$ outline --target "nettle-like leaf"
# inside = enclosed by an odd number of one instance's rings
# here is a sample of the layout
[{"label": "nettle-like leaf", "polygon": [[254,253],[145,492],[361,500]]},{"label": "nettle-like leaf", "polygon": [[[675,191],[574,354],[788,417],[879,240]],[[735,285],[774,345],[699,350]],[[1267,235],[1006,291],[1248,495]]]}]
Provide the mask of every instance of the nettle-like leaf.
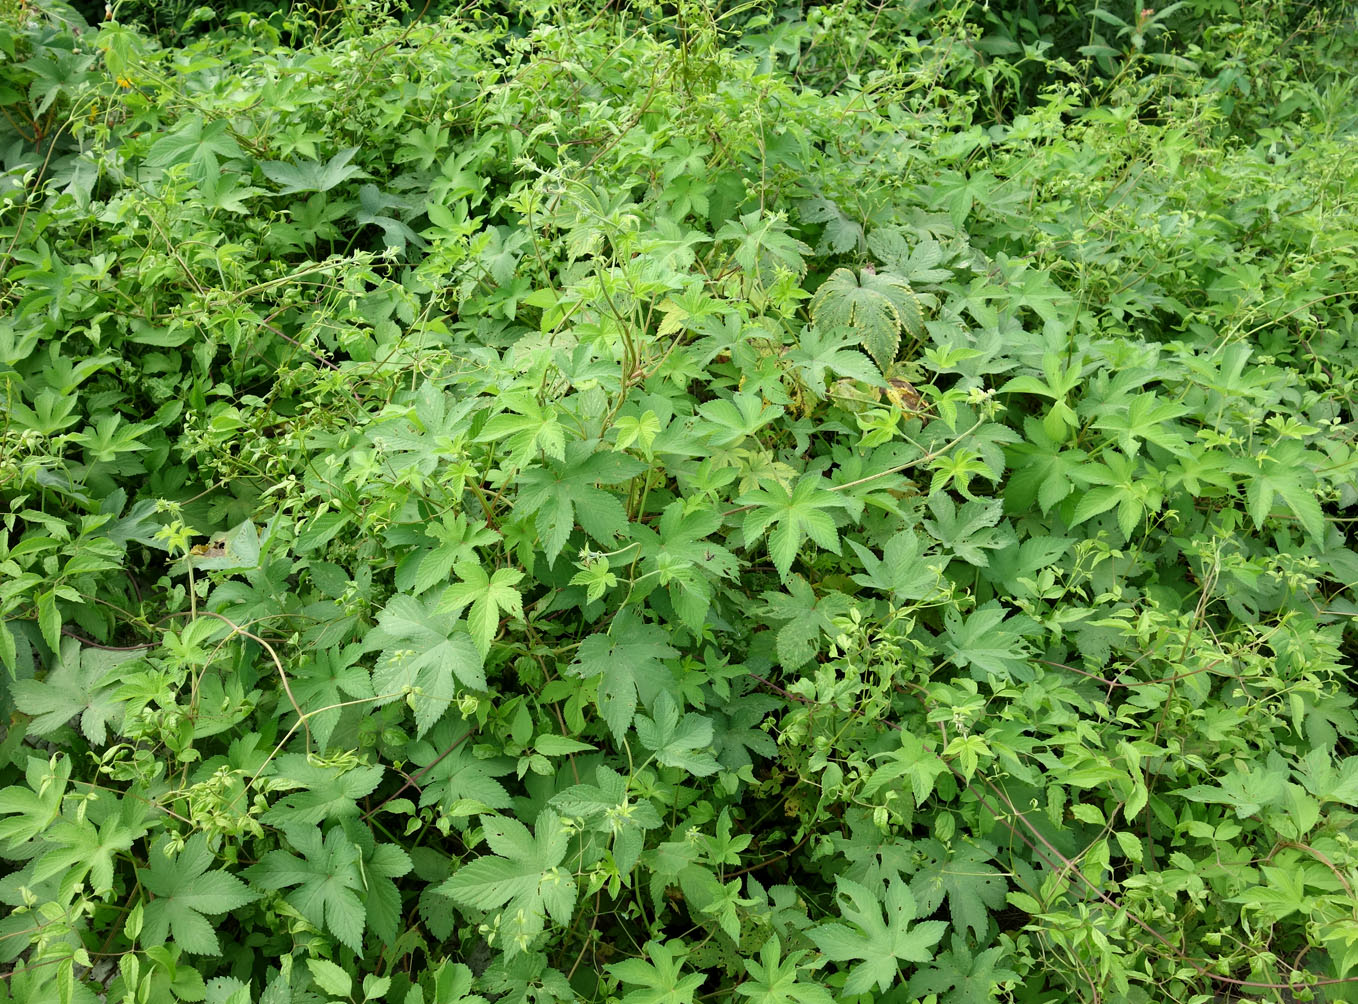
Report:
[{"label": "nettle-like leaf", "polygon": [[616,617],[607,634],[595,634],[585,639],[569,669],[571,675],[585,679],[598,678],[596,708],[619,744],[635,716],[638,698],[648,706],[661,691],[672,684],[673,676],[661,660],[678,657],[679,652],[668,644],[668,636],[661,628],[644,622],[635,614],[626,609]]},{"label": "nettle-like leaf", "polygon": [[821,284],[811,302],[811,316],[815,325],[828,330],[850,329],[883,371],[898,355],[902,331],[917,340],[924,334],[923,307],[907,281],[889,272],[875,273],[865,269],[857,275],[847,268],[838,268]]},{"label": "nettle-like leaf", "polygon": [[259,897],[242,880],[223,869],[208,871],[214,860],[203,834],[194,834],[177,853],[170,854],[168,839],[162,837],[150,851],[147,869],[137,869],[138,879],[154,898],[146,904],[140,942],[147,947],[163,944],[170,936],[186,952],[209,955],[221,954],[218,938],[207,916],[230,913]]},{"label": "nettle-like leaf", "polygon": [[10,687],[16,705],[21,712],[34,716],[28,727],[28,735],[48,736],[74,718],[79,717],[81,731],[93,745],[103,745],[107,739],[108,725],[121,721],[123,705],[117,696],[118,678],[114,671],[136,657],[138,653],[107,651],[82,646],[73,639],[63,638],[59,657],[43,679],[26,679],[13,682]]},{"label": "nettle-like leaf", "polygon": [[862,885],[840,877],[836,882],[838,903],[845,923],[835,922],[820,925],[806,932],[813,943],[833,962],[858,962],[849,969],[843,988],[847,994],[867,993],[874,986],[884,992],[899,979],[901,962],[925,963],[933,958],[932,947],[940,940],[948,925],[939,920],[911,924],[918,915],[915,901],[906,884],[895,880],[888,883],[884,903]]},{"label": "nettle-like leaf", "polygon": [[568,923],[578,894],[575,878],[563,865],[569,841],[567,833],[555,811],[543,809],[532,832],[517,820],[502,816],[482,816],[482,830],[495,856],[484,856],[460,868],[436,890],[459,903],[484,911],[498,911],[497,923],[504,950],[510,955],[525,951],[535,937],[543,931],[548,917],[560,925]]},{"label": "nettle-like leaf", "polygon": [[369,633],[364,646],[369,650],[382,650],[371,679],[380,705],[405,697],[413,707],[419,736],[423,736],[444,713],[462,688],[484,691],[486,687],[481,650],[457,616],[440,610],[438,598],[422,601],[409,596],[399,595],[392,598],[379,616],[376,628]]}]

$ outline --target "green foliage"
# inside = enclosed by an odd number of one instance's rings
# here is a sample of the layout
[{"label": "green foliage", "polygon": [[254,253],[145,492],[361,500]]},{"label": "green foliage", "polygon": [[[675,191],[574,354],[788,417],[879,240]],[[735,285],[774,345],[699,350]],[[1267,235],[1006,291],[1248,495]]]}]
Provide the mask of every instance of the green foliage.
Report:
[{"label": "green foliage", "polygon": [[1342,6],[1193,2],[1136,10],[1077,0],[1052,4],[478,4],[114,5],[80,13],[54,0],[0,3],[0,913],[0,999],[27,1002],[624,1002],[799,1004],[1358,999],[1358,725],[1354,705],[1358,387],[1355,20]]}]

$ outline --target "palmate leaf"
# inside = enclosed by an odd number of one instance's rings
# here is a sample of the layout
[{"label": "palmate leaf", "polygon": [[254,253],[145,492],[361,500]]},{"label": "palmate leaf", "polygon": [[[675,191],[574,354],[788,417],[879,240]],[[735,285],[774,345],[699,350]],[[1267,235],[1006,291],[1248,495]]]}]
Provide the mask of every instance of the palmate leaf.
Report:
[{"label": "palmate leaf", "polygon": [[13,849],[44,832],[58,820],[71,773],[71,760],[64,756],[54,755],[49,762],[32,756],[28,756],[25,774],[26,787],[16,785],[0,789],[0,818],[0,835],[0,842],[5,842],[7,849]]},{"label": "palmate leaf", "polygon": [[815,656],[822,633],[832,638],[839,633],[834,619],[848,613],[854,603],[849,596],[834,590],[827,590],[820,596],[801,575],[791,575],[787,581],[787,593],[766,591],[761,595],[767,604],[758,613],[776,622],[783,622],[776,638],[776,649],[780,664],[787,670],[797,669]]},{"label": "palmate leaf", "polygon": [[919,971],[910,980],[909,993],[913,998],[945,991],[940,999],[942,1004],[989,1004],[996,999],[995,988],[999,983],[1019,980],[1019,974],[1005,968],[998,968],[1008,950],[1003,945],[973,954],[963,937],[954,935],[951,941],[952,948],[938,957],[934,965]]},{"label": "palmate leaf", "polygon": [[118,803],[116,812],[110,812],[97,826],[88,816],[77,820],[64,815],[42,834],[42,839],[51,849],[38,858],[33,867],[33,878],[38,882],[64,873],[62,882],[78,883],[88,875],[89,883],[96,895],[101,895],[112,889],[116,863],[150,828],[146,820],[147,806],[129,798]]},{"label": "palmate leaf", "polygon": [[147,947],[163,944],[170,936],[185,952],[209,955],[221,954],[214,927],[205,917],[231,912],[258,898],[243,881],[223,869],[209,871],[213,858],[204,835],[196,834],[173,856],[169,855],[167,839],[163,838],[152,848],[148,858],[149,868],[137,870],[139,882],[154,898],[146,903],[140,942]]},{"label": "palmate leaf", "polygon": [[678,651],[669,645],[665,631],[654,625],[648,624],[625,608],[615,619],[608,633],[590,635],[581,645],[569,670],[571,675],[586,679],[599,677],[596,704],[600,714],[619,743],[634,718],[639,697],[648,706],[661,690],[672,682],[672,675],[661,660],[678,657]]},{"label": "palmate leaf", "polygon": [[807,953],[803,951],[795,951],[782,958],[779,937],[774,933],[764,944],[760,952],[760,961],[745,960],[744,965],[751,978],[735,988],[737,993],[750,999],[750,1004],[833,1004],[833,999],[827,990],[815,983],[798,981],[798,970],[805,967],[799,962]]},{"label": "palmate leaf", "polygon": [[946,896],[955,932],[964,933],[970,928],[978,939],[983,939],[988,925],[988,911],[1004,906],[1007,886],[1001,873],[990,865],[991,853],[972,843],[957,840],[951,848],[934,839],[929,839],[916,846],[928,855],[927,863],[912,877],[911,890],[921,913],[927,915],[937,909]]},{"label": "palmate leaf", "polygon": [[343,709],[337,706],[353,699],[371,698],[375,696],[369,672],[364,666],[357,664],[362,652],[361,644],[353,644],[333,649],[313,649],[293,672],[291,684],[296,699],[307,716],[311,734],[321,749],[327,748]]},{"label": "palmate leaf", "polygon": [[930,595],[939,587],[941,576],[930,564],[938,559],[932,552],[926,553],[923,546],[912,530],[902,530],[887,541],[881,558],[856,541],[848,541],[860,558],[865,572],[852,576],[853,581],[864,587],[878,590],[900,601],[920,600]]},{"label": "palmate leaf", "polygon": [[1247,508],[1256,528],[1260,529],[1274,507],[1275,498],[1282,500],[1296,517],[1298,523],[1317,545],[1323,545],[1326,525],[1323,513],[1315,494],[1316,468],[1321,462],[1321,454],[1308,450],[1296,440],[1284,440],[1258,456],[1231,462],[1228,469],[1245,476]]},{"label": "palmate leaf", "polygon": [[720,767],[710,751],[713,737],[711,720],[691,712],[682,716],[673,698],[666,692],[661,692],[655,701],[654,719],[637,715],[635,726],[641,744],[654,753],[657,761],[664,765],[678,767],[694,776],[703,777],[715,773]]},{"label": "palmate leaf", "polygon": [[706,978],[706,974],[701,972],[680,976],[687,953],[683,941],[667,942],[649,941],[644,948],[652,963],[641,959],[631,959],[606,967],[608,972],[625,983],[638,987],[622,997],[622,1004],[693,1004],[695,994]]},{"label": "palmate leaf", "polygon": [[939,493],[928,500],[935,519],[923,519],[923,525],[930,535],[956,556],[975,566],[988,567],[990,558],[983,552],[1004,546],[1006,538],[996,527],[1002,515],[1002,503],[998,501],[968,501],[959,510],[948,495]]},{"label": "palmate leaf", "polygon": [[786,582],[793,561],[802,543],[809,538],[821,547],[838,554],[840,550],[838,530],[834,519],[827,510],[845,505],[844,499],[826,487],[823,479],[815,474],[801,478],[791,492],[779,484],[743,495],[739,502],[752,508],[744,519],[743,530],[747,545],[760,538],[770,525],[769,553],[782,579]]},{"label": "palmate leaf", "polygon": [[42,680],[30,679],[15,681],[10,685],[15,704],[22,713],[35,716],[28,726],[28,735],[47,736],[79,715],[81,731],[93,745],[102,745],[107,741],[107,724],[121,720],[123,704],[115,697],[118,681],[110,671],[136,657],[136,653],[105,651],[81,647],[80,642],[67,638],[62,641],[59,659]]},{"label": "palmate leaf", "polygon": [[455,569],[461,581],[450,586],[442,596],[437,610],[457,614],[469,604],[468,629],[484,658],[499,628],[502,613],[508,613],[521,619],[523,615],[522,594],[514,587],[523,577],[525,572],[512,568],[498,568],[489,576],[479,563],[473,561],[459,562]]},{"label": "palmate leaf", "polygon": [[827,330],[848,328],[856,332],[859,341],[883,370],[898,355],[902,330],[915,339],[923,334],[923,307],[907,281],[889,272],[876,273],[865,270],[856,275],[848,268],[839,268],[820,286],[811,302],[811,318],[816,325]]},{"label": "palmate leaf", "polygon": [[771,281],[780,268],[800,278],[806,271],[805,256],[812,254],[812,249],[789,233],[786,219],[782,215],[765,214],[755,210],[725,224],[716,234],[717,240],[738,242],[732,256],[747,275],[755,276],[765,284]]},{"label": "palmate leaf", "polygon": [[739,563],[735,556],[717,540],[708,536],[719,532],[722,522],[720,513],[711,507],[694,508],[690,512],[684,500],[680,499],[666,506],[655,530],[639,522],[628,524],[628,533],[632,540],[639,541],[642,575],[634,592],[638,599],[648,594],[651,581],[666,588],[678,616],[695,634],[701,632],[711,601],[714,580],[718,578],[735,579]]},{"label": "palmate leaf", "polygon": [[612,855],[620,874],[628,876],[636,865],[644,846],[645,832],[661,826],[662,820],[650,800],[631,801],[628,796],[627,779],[605,766],[595,768],[595,784],[575,784],[552,797],[550,805],[564,814],[591,824],[595,830],[612,836]]},{"label": "palmate leaf", "polygon": [[857,962],[849,972],[843,988],[847,994],[867,993],[873,986],[885,992],[899,977],[899,962],[927,962],[933,958],[932,949],[949,926],[943,921],[928,921],[911,925],[917,914],[916,902],[904,882],[894,880],[888,883],[884,904],[864,886],[840,877],[837,881],[838,900],[845,923],[835,922],[819,925],[806,933],[828,959],[838,962]]},{"label": "palmate leaf", "polygon": [[797,367],[813,395],[818,399],[824,396],[827,374],[854,379],[875,387],[883,386],[883,380],[875,365],[858,349],[845,346],[853,344],[852,332],[834,332],[809,324],[800,334],[797,346],[786,353],[787,360]]},{"label": "palmate leaf", "polygon": [[467,726],[454,715],[442,720],[423,740],[410,745],[408,754],[412,763],[422,768],[419,806],[440,805],[443,809],[456,815],[470,815],[472,811],[509,808],[511,801],[509,794],[496,778],[513,771],[513,762],[504,756],[486,759],[476,757],[466,744]]},{"label": "palmate leaf", "polygon": [[303,192],[326,192],[349,178],[364,173],[359,167],[349,164],[358,148],[345,148],[338,151],[328,162],[306,161],[295,164],[278,161],[261,162],[259,166],[264,175],[280,187],[279,194],[285,195]]},{"label": "palmate leaf", "polygon": [[206,122],[201,115],[195,114],[181,119],[174,129],[155,142],[148,152],[145,162],[147,167],[163,168],[182,163],[189,163],[193,168],[194,176],[200,178],[219,173],[219,157],[230,159],[244,158],[244,153],[230,133],[228,121],[224,118]]},{"label": "palmate leaf", "polygon": [[506,954],[513,955],[526,950],[532,939],[543,931],[547,916],[560,925],[568,923],[577,897],[576,878],[562,866],[568,846],[568,834],[555,812],[545,808],[538,816],[533,833],[516,819],[502,816],[482,816],[482,829],[494,855],[483,856],[459,869],[435,891],[467,906],[486,911],[499,910],[499,929]]},{"label": "palmate leaf", "polygon": [[407,694],[414,707],[418,735],[423,736],[445,712],[458,693],[458,684],[473,690],[486,690],[481,653],[472,637],[454,614],[439,611],[437,599],[423,602],[410,596],[398,595],[391,599],[379,617],[377,627],[369,633],[364,647],[383,651],[373,672],[373,685],[378,695],[377,703],[389,703]]},{"label": "palmate leaf", "polygon": [[1002,680],[1013,679],[1030,682],[1035,674],[1028,662],[1023,638],[1034,630],[1034,622],[1025,615],[1011,616],[998,600],[980,606],[965,618],[953,607],[944,611],[945,648],[954,664],[970,668],[972,677],[979,682],[996,677]]},{"label": "palmate leaf", "polygon": [[389,880],[410,870],[410,858],[396,845],[384,845],[365,859],[364,849],[344,827],[335,825],[322,837],[318,826],[297,826],[287,830],[288,842],[301,853],[301,858],[284,850],[272,850],[246,872],[252,882],[266,889],[288,889],[284,897],[314,927],[325,929],[355,951],[363,952],[363,928],[370,912],[390,914],[390,890],[383,896],[375,879]]},{"label": "palmate leaf", "polygon": [[273,775],[275,784],[305,789],[282,797],[263,815],[262,820],[272,826],[315,825],[330,819],[356,815],[359,811],[357,800],[371,793],[380,782],[386,769],[380,764],[366,765],[360,764],[348,769],[333,765],[315,763],[308,757],[298,754],[286,754],[277,758]]},{"label": "palmate leaf", "polygon": [[621,498],[615,493],[599,488],[599,484],[618,484],[640,473],[646,467],[640,460],[612,451],[595,451],[596,443],[577,441],[569,443],[562,460],[548,459],[543,466],[535,466],[524,471],[519,479],[520,491],[515,507],[522,515],[535,514],[535,523],[541,544],[550,564],[555,562],[577,522],[597,542],[608,547],[627,526],[626,511]]},{"label": "palmate leaf", "polygon": [[766,694],[748,694],[741,696],[733,696],[723,704],[708,706],[707,711],[713,722],[713,749],[718,762],[728,770],[738,770],[753,763],[753,756],[771,757],[777,754],[777,744],[773,737],[759,727],[769,713],[783,705],[779,700]]}]

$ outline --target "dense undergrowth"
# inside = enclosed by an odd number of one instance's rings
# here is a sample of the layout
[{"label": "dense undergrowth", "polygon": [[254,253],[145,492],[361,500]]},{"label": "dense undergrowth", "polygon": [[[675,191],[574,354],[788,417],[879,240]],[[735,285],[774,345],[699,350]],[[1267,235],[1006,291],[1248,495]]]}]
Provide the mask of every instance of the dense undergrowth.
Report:
[{"label": "dense undergrowth", "polygon": [[92,27],[56,2],[0,0],[0,501],[0,903],[0,999],[21,1002],[688,1002],[1358,1000],[1358,725],[1353,706],[1358,245],[1358,28],[1345,5],[937,3],[793,6],[475,4],[403,14],[347,2],[314,12],[207,10],[166,30],[135,5]]}]

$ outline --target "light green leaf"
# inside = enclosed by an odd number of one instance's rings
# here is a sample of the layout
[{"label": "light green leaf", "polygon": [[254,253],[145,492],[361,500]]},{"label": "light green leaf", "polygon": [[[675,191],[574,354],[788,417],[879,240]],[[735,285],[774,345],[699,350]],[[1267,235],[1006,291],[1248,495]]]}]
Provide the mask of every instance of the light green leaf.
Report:
[{"label": "light green leaf", "polygon": [[307,964],[318,987],[325,992],[335,997],[349,997],[353,986],[352,979],[344,969],[332,962],[322,959],[312,958],[307,960]]}]

